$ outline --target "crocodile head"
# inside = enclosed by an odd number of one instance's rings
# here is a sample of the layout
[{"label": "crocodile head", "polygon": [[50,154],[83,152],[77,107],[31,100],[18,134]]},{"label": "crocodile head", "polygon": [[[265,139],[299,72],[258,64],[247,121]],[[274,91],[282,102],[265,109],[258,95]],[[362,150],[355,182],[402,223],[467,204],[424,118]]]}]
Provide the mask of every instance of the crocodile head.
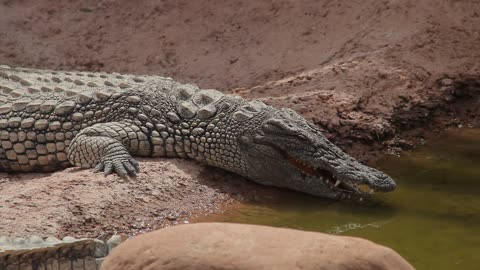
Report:
[{"label": "crocodile head", "polygon": [[248,167],[248,177],[262,184],[288,188],[319,196],[338,199],[349,198],[361,198],[376,191],[387,192],[394,190],[396,186],[395,182],[386,174],[376,169],[363,165],[329,141],[317,128],[291,109],[281,109],[277,110],[263,121],[259,127],[240,137],[240,147],[246,156]]}]

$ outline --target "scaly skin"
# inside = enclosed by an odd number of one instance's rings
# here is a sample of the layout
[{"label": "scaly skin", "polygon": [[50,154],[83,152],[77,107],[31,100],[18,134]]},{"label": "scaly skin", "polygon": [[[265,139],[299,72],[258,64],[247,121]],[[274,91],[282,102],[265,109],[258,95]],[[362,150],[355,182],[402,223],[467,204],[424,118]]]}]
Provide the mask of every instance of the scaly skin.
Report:
[{"label": "scaly skin", "polygon": [[225,95],[215,90],[201,90],[195,85],[178,83],[169,78],[85,72],[70,72],[2,67],[0,69],[0,170],[12,172],[52,171],[72,165],[87,168],[94,168],[107,174],[114,172],[121,176],[134,176],[139,169],[133,156],[168,157],[188,157],[206,164],[234,172],[262,184],[288,188],[315,195],[331,198],[359,197],[365,193],[357,186],[364,183],[372,191],[392,191],[395,187],[394,181],[382,172],[361,164],[327,140],[317,128],[290,109],[276,109],[259,101],[246,101],[237,96]]},{"label": "scaly skin", "polygon": [[[12,68],[0,65],[0,171],[15,172],[52,171],[72,165],[87,168],[94,168],[107,174],[114,172],[121,176],[134,175],[138,172],[138,164],[132,156],[171,157],[189,157],[209,165],[218,167],[237,173],[262,184],[289,188],[311,194],[331,198],[359,197],[365,193],[356,186],[363,183],[372,190],[391,191],[396,187],[394,181],[382,172],[361,164],[327,140],[318,129],[292,110],[283,108],[279,110],[258,101],[246,101],[239,97],[226,95],[214,90],[200,90],[195,85],[178,83],[169,78],[154,76],[140,76],[100,73],[56,71]],[[0,269],[34,269],[41,267],[48,269],[97,269],[100,261],[96,260],[101,242],[87,239],[71,243],[71,238],[62,242],[34,237],[28,241],[20,239],[15,240],[0,237]]]},{"label": "scaly skin", "polygon": [[28,239],[22,238],[17,238],[13,239],[8,237],[0,236],[0,269],[4,270],[17,270],[38,269],[53,270],[58,269],[67,270],[98,270],[103,260],[111,251],[114,248],[123,241],[122,236],[115,235],[105,242],[98,239],[90,239],[86,238],[80,239],[75,239],[71,237],[66,237],[62,240],[52,237],[45,238],[33,236]]}]

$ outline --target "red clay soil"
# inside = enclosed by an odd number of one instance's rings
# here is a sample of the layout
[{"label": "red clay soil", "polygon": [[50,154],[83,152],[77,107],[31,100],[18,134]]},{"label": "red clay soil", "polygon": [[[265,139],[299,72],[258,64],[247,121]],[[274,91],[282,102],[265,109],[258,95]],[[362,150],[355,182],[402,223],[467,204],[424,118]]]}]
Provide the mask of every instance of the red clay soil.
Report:
[{"label": "red clay soil", "polygon": [[[480,2],[475,0],[439,1],[428,0],[342,1],[152,1],[83,1],[11,0],[0,3],[0,63],[15,66],[73,70],[114,71],[126,73],[166,75],[179,81],[196,83],[203,88],[213,88],[251,98],[259,98],[272,105],[291,107],[321,127],[329,138],[354,156],[364,161],[370,161],[388,152],[395,153],[424,141],[432,132],[437,133],[452,125],[465,127],[479,124],[480,106]],[[145,203],[138,203],[135,198],[148,194],[141,186],[150,186],[152,192],[168,192],[168,186],[147,185],[149,174],[156,173],[155,163],[147,162],[140,182],[131,185],[115,184],[120,180],[109,177],[102,182],[103,177],[73,169],[50,175],[36,175],[0,176],[0,206],[0,217],[13,219],[10,223],[0,222],[0,232],[19,235],[33,233],[98,235],[106,231],[136,233],[181,220],[167,215],[152,219],[156,212],[177,213],[179,217],[188,217],[202,209],[214,211],[225,202],[234,202],[258,196],[273,196],[270,189],[257,186],[235,176],[189,163],[161,159],[156,161],[165,171],[180,175],[186,174],[183,180],[196,187],[178,198],[179,190],[173,188],[171,197],[153,196]],[[210,175],[215,173],[235,181],[212,180]],[[207,172],[201,178],[191,172],[190,167]],[[39,207],[25,209],[28,198]],[[69,191],[66,198],[55,194],[55,190]],[[36,219],[42,221],[31,227],[24,225]],[[115,197],[111,195],[112,188],[122,193]],[[151,207],[151,215],[141,209]],[[148,225],[135,229],[136,223]],[[45,217],[51,227],[44,227]],[[60,182],[64,175],[71,180]],[[209,181],[215,181],[214,189]],[[87,189],[74,188],[80,185]],[[26,189],[31,189],[29,198]]]}]

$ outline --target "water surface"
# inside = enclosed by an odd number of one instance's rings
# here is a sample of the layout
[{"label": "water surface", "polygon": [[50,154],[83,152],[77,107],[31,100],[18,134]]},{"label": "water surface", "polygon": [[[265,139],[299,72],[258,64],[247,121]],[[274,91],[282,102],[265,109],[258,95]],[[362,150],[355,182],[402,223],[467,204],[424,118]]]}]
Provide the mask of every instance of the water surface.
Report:
[{"label": "water surface", "polygon": [[389,174],[397,181],[398,187],[394,193],[376,194],[372,200],[361,203],[334,202],[300,194],[293,193],[280,201],[252,203],[220,215],[211,217],[210,221],[220,221],[267,225],[361,237],[392,248],[399,253],[418,269],[480,269],[480,129],[467,129],[459,131],[451,132],[443,138],[430,142],[411,153],[406,153],[401,157],[389,157],[374,165]]}]

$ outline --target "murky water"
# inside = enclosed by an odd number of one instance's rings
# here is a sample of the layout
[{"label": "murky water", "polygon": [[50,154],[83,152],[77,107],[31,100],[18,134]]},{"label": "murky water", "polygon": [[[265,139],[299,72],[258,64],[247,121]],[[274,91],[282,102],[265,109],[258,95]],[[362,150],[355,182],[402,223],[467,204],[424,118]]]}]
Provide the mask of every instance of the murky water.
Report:
[{"label": "murky water", "polygon": [[480,129],[468,129],[454,132],[437,141],[431,142],[417,150],[400,158],[390,157],[380,162],[377,166],[391,175],[399,183],[396,192],[385,194],[377,194],[374,199],[360,204],[328,201],[299,194],[293,194],[287,198],[283,198],[281,202],[253,203],[218,216],[214,216],[210,220],[268,225],[362,237],[392,248],[398,252],[418,269],[480,269]]}]

